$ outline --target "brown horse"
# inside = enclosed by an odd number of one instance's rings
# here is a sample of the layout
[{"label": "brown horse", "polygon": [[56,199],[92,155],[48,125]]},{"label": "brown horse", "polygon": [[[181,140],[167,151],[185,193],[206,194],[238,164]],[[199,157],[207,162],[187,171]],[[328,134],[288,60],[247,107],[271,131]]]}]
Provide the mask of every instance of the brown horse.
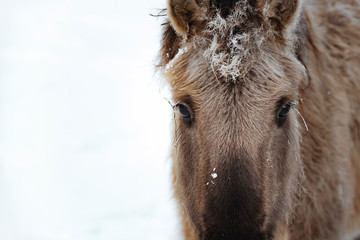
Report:
[{"label": "brown horse", "polygon": [[160,65],[171,88],[174,102],[175,118],[173,161],[174,190],[182,218],[184,238],[188,240],[251,239],[347,240],[357,238],[360,234],[360,0],[245,0],[168,0],[167,21],[164,26]]}]

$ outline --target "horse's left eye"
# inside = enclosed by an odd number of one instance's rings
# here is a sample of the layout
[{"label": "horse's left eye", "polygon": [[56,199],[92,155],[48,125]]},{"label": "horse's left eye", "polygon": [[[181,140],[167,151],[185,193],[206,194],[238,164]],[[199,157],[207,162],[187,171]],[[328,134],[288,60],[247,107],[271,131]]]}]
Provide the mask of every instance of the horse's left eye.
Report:
[{"label": "horse's left eye", "polygon": [[187,106],[186,106],[182,104],[177,104],[176,106],[181,116],[185,121],[190,122],[193,120],[193,117],[190,111]]},{"label": "horse's left eye", "polygon": [[291,104],[292,103],[288,103],[288,104],[283,105],[279,111],[277,115],[277,120],[278,126],[282,126],[285,122],[288,114],[290,110]]}]

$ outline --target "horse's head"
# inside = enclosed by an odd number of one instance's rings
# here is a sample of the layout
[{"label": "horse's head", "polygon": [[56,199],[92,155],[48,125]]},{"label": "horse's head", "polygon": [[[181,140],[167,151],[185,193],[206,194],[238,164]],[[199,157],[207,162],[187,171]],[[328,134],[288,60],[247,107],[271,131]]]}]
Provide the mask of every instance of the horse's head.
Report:
[{"label": "horse's head", "polygon": [[246,1],[196,0],[169,0],[168,9],[169,24],[165,27],[162,49],[162,65],[167,79],[171,87],[175,105],[174,164],[174,176],[175,194],[189,221],[195,229],[199,239],[271,239],[279,235],[280,227],[284,222],[291,207],[291,195],[295,193],[302,174],[302,164],[300,158],[301,131],[304,126],[299,115],[301,91],[306,85],[305,69],[297,57],[295,47],[295,34],[301,3],[295,0],[250,0]]}]

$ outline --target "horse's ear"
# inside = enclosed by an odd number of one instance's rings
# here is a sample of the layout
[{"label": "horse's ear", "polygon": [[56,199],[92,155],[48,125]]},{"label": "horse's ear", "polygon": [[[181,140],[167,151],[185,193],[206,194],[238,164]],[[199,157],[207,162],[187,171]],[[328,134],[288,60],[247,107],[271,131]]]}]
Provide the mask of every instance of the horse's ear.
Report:
[{"label": "horse's ear", "polygon": [[285,30],[296,23],[298,18],[302,3],[302,0],[260,0],[260,5],[263,9],[264,14],[270,21],[277,31],[281,31]]},{"label": "horse's ear", "polygon": [[191,26],[197,22],[200,19],[201,15],[201,11],[200,7],[195,0],[168,0],[168,14],[172,27],[174,28],[178,35],[183,36],[187,36],[190,30]]}]

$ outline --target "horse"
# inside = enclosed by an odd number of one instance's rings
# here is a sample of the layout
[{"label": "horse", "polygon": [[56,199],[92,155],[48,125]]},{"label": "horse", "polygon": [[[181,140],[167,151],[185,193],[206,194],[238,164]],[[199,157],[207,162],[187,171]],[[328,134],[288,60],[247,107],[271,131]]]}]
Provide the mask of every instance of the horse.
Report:
[{"label": "horse", "polygon": [[187,240],[236,240],[240,239],[253,240],[348,240],[360,237],[360,0],[168,0],[162,35],[158,65],[171,91],[171,102],[174,112],[172,163],[173,189],[181,220],[183,237]]}]

